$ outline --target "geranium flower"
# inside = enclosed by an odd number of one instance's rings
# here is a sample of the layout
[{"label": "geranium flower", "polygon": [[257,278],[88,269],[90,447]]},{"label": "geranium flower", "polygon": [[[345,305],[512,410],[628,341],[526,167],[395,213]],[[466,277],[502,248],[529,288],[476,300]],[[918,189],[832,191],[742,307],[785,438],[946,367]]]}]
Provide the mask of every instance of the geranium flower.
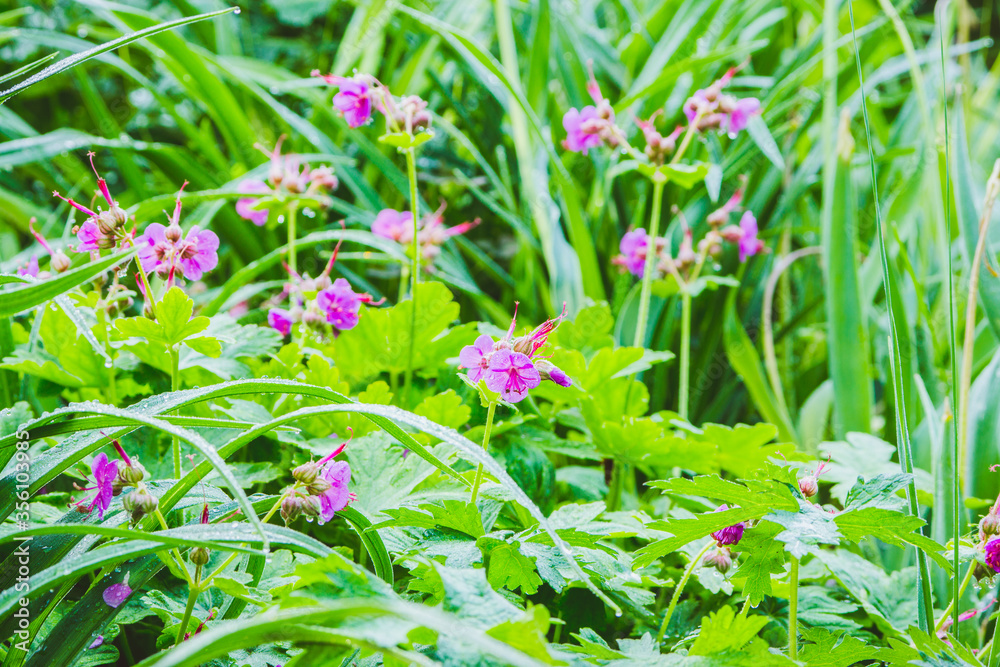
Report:
[{"label": "geranium flower", "polygon": [[612,262],[623,267],[629,272],[638,277],[643,276],[648,248],[648,234],[644,228],[638,228],[625,233],[620,242],[620,255],[614,258]]},{"label": "geranium flower", "polygon": [[464,346],[459,355],[460,368],[466,368],[468,379],[477,384],[488,368],[489,356],[494,350],[494,340],[488,335],[484,334],[479,336],[473,345]]},{"label": "geranium flower", "polygon": [[[263,226],[267,221],[270,213],[268,209],[254,209],[253,207],[259,199],[251,197],[245,197],[238,200],[236,204],[236,212],[241,217],[252,222],[258,226]],[[263,180],[249,179],[241,182],[238,186],[238,191],[248,193],[266,193],[272,191]]]},{"label": "geranium flower", "polygon": [[371,302],[370,295],[354,292],[349,282],[343,278],[338,278],[331,286],[323,290],[317,295],[316,302],[320,310],[325,313],[327,322],[339,330],[348,330],[354,328],[358,323],[361,303]]},{"label": "geranium flower", "polygon": [[150,223],[144,232],[135,242],[139,249],[138,258],[143,271],[147,273],[154,272],[171,284],[177,275],[190,280],[199,280],[204,273],[216,267],[218,263],[217,250],[220,244],[217,235],[209,230],[202,230],[197,226],[192,227],[185,236],[179,224],[182,202],[178,194],[173,216],[168,227],[158,223]]},{"label": "geranium flower", "polygon": [[708,88],[696,91],[684,104],[683,111],[690,124],[698,121],[698,129],[721,127],[725,130],[730,138],[735,138],[740,130],[745,129],[750,117],[761,112],[761,105],[759,100],[755,98],[738,99],[734,96],[722,94],[722,90],[730,83],[738,68],[731,68]]},{"label": "geranium flower", "polygon": [[[740,522],[711,533],[712,537],[719,547],[735,545],[742,539],[746,526],[746,522]],[[728,505],[722,504],[714,511],[721,512],[729,509]]]},{"label": "geranium flower", "polygon": [[116,247],[119,241],[128,238],[123,229],[128,219],[128,215],[111,196],[105,179],[100,177],[93,160],[95,153],[91,151],[87,154],[98,182],[98,186],[102,196],[108,205],[108,210],[104,211],[99,210],[94,211],[63,195],[57,191],[53,191],[53,196],[61,199],[88,216],[88,220],[72,231],[77,234],[80,244],[74,249],[78,252],[94,252],[104,249]]},{"label": "geranium flower", "polygon": [[78,512],[88,514],[96,508],[99,519],[103,519],[104,513],[110,506],[114,492],[113,486],[118,475],[118,462],[114,460],[109,460],[107,455],[102,452],[95,456],[91,464],[91,474],[95,486],[81,487],[75,487],[81,491],[93,491],[94,494],[88,505],[86,501],[79,501],[75,506]]},{"label": "geranium flower", "polygon": [[530,389],[538,386],[541,381],[540,374],[526,354],[503,348],[493,353],[490,357],[485,374],[486,385],[492,391],[499,393],[502,399],[511,403],[519,402],[526,397]]},{"label": "geranium flower", "polygon": [[321,478],[329,484],[329,488],[318,496],[319,506],[319,522],[323,523],[332,519],[336,512],[343,510],[351,502],[357,497],[347,489],[351,479],[350,464],[346,461],[333,461],[326,466],[321,474]]},{"label": "geranium flower", "polygon": [[383,209],[376,216],[371,226],[372,233],[377,236],[395,241],[404,245],[412,242],[413,227],[412,222],[412,213],[408,211],[401,212],[393,209]]},{"label": "geranium flower", "polygon": [[589,149],[601,145],[602,139],[600,132],[601,128],[601,119],[595,106],[589,105],[580,110],[571,107],[563,116],[563,126],[567,133],[567,137],[563,142],[563,146],[567,151],[580,152],[586,155]]},{"label": "geranium flower", "polygon": [[725,126],[726,132],[730,138],[735,138],[739,132],[747,127],[750,117],[761,112],[761,104],[759,100],[751,97],[737,100],[727,115]]},{"label": "geranium flower", "polygon": [[744,262],[750,257],[763,251],[764,247],[763,243],[758,237],[758,227],[756,219],[752,212],[746,211],[743,215],[740,221],[740,227],[742,235],[739,241],[739,258],[741,262]]},{"label": "geranium flower", "polygon": [[371,118],[373,110],[377,106],[374,101],[375,94],[373,85],[375,80],[370,75],[358,74],[353,77],[341,77],[330,74],[321,75],[318,70],[314,70],[310,75],[322,78],[326,83],[338,87],[338,92],[333,99],[333,105],[343,116],[349,127],[356,128],[366,124]]},{"label": "geranium flower", "polygon": [[17,269],[17,275],[26,277],[37,278],[39,275],[39,265],[37,255],[32,255],[26,265],[22,266]]},{"label": "geranium flower", "polygon": [[986,563],[994,572],[1000,572],[1000,538],[994,537],[984,544],[985,559]]},{"label": "geranium flower", "polygon": [[292,326],[294,322],[292,315],[288,310],[280,308],[272,308],[268,313],[268,322],[270,326],[276,330],[283,336],[289,335]]}]

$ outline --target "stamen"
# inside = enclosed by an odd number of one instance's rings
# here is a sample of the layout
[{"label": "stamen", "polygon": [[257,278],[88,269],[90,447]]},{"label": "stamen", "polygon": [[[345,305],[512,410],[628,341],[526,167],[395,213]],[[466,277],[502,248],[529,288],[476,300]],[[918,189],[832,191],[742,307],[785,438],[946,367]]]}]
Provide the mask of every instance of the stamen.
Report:
[{"label": "stamen", "polygon": [[68,203],[73,207],[91,217],[97,217],[98,214],[86,207],[74,201],[73,199],[67,198],[62,195],[57,191],[53,191],[53,196],[59,198]]}]

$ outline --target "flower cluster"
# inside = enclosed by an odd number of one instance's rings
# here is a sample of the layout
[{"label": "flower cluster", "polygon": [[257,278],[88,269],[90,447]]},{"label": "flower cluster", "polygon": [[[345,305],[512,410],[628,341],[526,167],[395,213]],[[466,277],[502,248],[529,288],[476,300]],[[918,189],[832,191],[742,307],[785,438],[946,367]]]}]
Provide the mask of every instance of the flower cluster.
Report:
[{"label": "flower cluster", "polygon": [[538,386],[542,380],[549,380],[565,387],[571,386],[572,381],[563,371],[537,353],[548,342],[548,337],[565,315],[565,309],[559,317],[548,320],[526,335],[513,338],[516,322],[516,310],[509,329],[504,338],[495,341],[487,334],[480,335],[473,344],[463,348],[459,356],[460,368],[467,368],[467,378],[474,383],[484,380],[488,389],[499,394],[502,399],[509,403],[519,402],[527,396],[529,390]]},{"label": "flower cluster", "polygon": [[291,473],[296,482],[283,496],[280,508],[281,515],[287,524],[293,522],[299,515],[305,516],[307,521],[312,521],[315,517],[321,525],[331,520],[336,514],[357,498],[348,488],[351,480],[350,464],[346,461],[333,461],[349,444],[345,442],[328,455],[317,461],[311,461],[296,467]]},{"label": "flower cluster", "polygon": [[615,114],[610,102],[604,97],[597,82],[591,67],[586,90],[595,104],[585,106],[581,109],[571,108],[563,115],[563,126],[568,134],[562,145],[566,150],[587,154],[588,150],[604,144],[610,147],[617,147],[624,139],[624,133],[615,123]]},{"label": "flower cluster", "polygon": [[267,180],[245,179],[238,184],[239,192],[253,196],[242,197],[238,200],[235,207],[237,214],[259,226],[265,225],[269,221],[270,212],[268,208],[260,206],[262,199],[266,197],[281,199],[289,195],[324,195],[338,188],[339,182],[329,165],[312,168],[307,164],[302,164],[297,155],[281,155],[281,147],[286,135],[281,135],[270,153],[260,146],[255,146],[271,159]]},{"label": "flower cluster", "polygon": [[100,192],[109,207],[106,211],[98,207],[97,212],[62,195],[57,191],[53,191],[53,196],[62,199],[89,217],[82,225],[73,227],[73,231],[77,236],[79,243],[74,249],[78,252],[91,252],[118,247],[121,243],[131,239],[131,235],[125,228],[129,218],[127,212],[112,198],[105,179],[100,176],[94,164],[95,153],[91,151],[88,155],[93,170],[97,179]]},{"label": "flower cluster", "polygon": [[[727,224],[732,211],[739,207],[742,197],[742,189],[739,189],[725,204],[708,215],[709,232],[698,242],[698,250],[705,256],[709,255],[716,256],[722,252],[722,242],[733,243],[737,248],[740,261],[745,262],[751,257],[764,251],[765,247],[758,235],[758,225],[755,217],[751,211],[744,211],[738,225]],[[692,230],[686,225],[676,256],[670,256],[668,238],[658,237],[655,244],[654,277],[661,277],[675,271],[685,272],[699,261],[699,255],[695,250]],[[645,229],[640,228],[626,232],[620,241],[619,254],[612,259],[612,263],[621,267],[626,271],[638,277],[643,275],[649,249],[652,244]]]},{"label": "flower cluster", "polygon": [[315,279],[293,272],[286,266],[291,278],[282,292],[273,302],[280,303],[287,297],[291,303],[290,308],[272,307],[268,313],[268,324],[284,336],[290,335],[293,324],[300,322],[321,336],[354,328],[359,322],[361,304],[379,305],[383,300],[375,301],[371,294],[355,292],[349,282],[343,278],[331,280],[330,275],[340,247],[339,242],[323,272]]},{"label": "flower cluster", "polygon": [[[29,229],[34,237],[50,256],[50,269],[57,273],[63,273],[71,267],[71,259],[60,249],[54,250],[42,234],[34,228],[35,219],[33,217],[29,222]],[[17,269],[17,275],[34,278],[47,278],[52,274],[48,271],[40,271],[37,255],[32,255],[28,263]]]},{"label": "flower cluster", "polygon": [[987,567],[994,573],[1000,572],[1000,496],[979,524],[979,534],[980,546],[983,550]]},{"label": "flower cluster", "polygon": [[[89,514],[96,509],[99,519],[103,519],[105,513],[110,506],[113,497],[121,494],[125,487],[134,487],[139,491],[141,482],[149,475],[140,464],[129,457],[118,441],[112,443],[122,460],[110,460],[106,453],[102,452],[95,456],[91,463],[91,476],[93,485],[85,487],[73,484],[78,491],[93,492],[91,499],[71,503],[71,507],[83,514]],[[149,496],[152,500],[151,508],[147,502],[147,512],[156,508],[156,497]],[[136,521],[134,508],[125,507],[131,510]]]},{"label": "flower cluster", "polygon": [[371,75],[363,73],[356,73],[351,77],[343,77],[330,74],[322,74],[317,70],[312,70],[311,76],[320,78],[328,84],[337,87],[338,91],[333,98],[333,104],[350,128],[361,127],[370,121],[375,110],[382,113],[393,130],[411,135],[429,129],[432,120],[425,101],[416,96],[405,96],[396,100],[390,93],[387,88]]},{"label": "flower cluster", "polygon": [[[218,236],[214,232],[194,226],[185,234],[180,225],[180,217],[182,205],[179,191],[176,201],[173,215],[168,217],[169,225],[165,226],[159,223],[152,223],[147,226],[143,234],[136,239],[139,263],[143,271],[148,274],[154,272],[170,286],[179,278],[195,281],[200,279],[204,273],[216,267],[218,263],[217,251],[219,246]],[[187,183],[181,186],[181,193]]]},{"label": "flower cluster", "polygon": [[[465,233],[480,223],[478,218],[470,222],[466,222],[447,228],[443,223],[443,213],[447,205],[443,203],[438,210],[424,217],[418,222],[417,239],[422,259],[429,264],[440,255],[442,245],[451,237]],[[411,212],[391,209],[383,209],[376,216],[371,225],[373,235],[392,240],[409,249],[413,241],[413,216]]]},{"label": "flower cluster", "polygon": [[726,73],[707,88],[699,90],[685,102],[683,110],[689,123],[696,125],[698,130],[715,129],[719,128],[725,131],[730,138],[735,138],[740,131],[745,129],[751,117],[761,112],[761,102],[756,98],[744,98],[740,99],[722,92],[732,79],[739,68],[730,68]]},{"label": "flower cluster", "polygon": [[[732,546],[738,544],[742,538],[746,527],[746,522],[740,522],[711,533],[711,537],[715,540],[716,546],[705,554],[701,564],[705,567],[714,567],[722,574],[727,573],[731,567],[733,559],[731,550]],[[727,504],[722,504],[714,512],[720,512],[730,509]]]}]

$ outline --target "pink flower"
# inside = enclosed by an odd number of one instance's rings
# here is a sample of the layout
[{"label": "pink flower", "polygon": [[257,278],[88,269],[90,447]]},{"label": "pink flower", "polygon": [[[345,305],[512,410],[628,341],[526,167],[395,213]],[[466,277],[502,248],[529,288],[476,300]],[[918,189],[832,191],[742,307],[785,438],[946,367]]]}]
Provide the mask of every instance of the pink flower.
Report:
[{"label": "pink flower", "polygon": [[140,264],[144,272],[148,273],[154,271],[171,285],[177,274],[189,280],[199,280],[205,272],[209,271],[217,266],[219,241],[216,233],[206,230],[202,230],[197,226],[192,227],[185,236],[179,224],[181,205],[180,195],[178,195],[174,213],[167,228],[158,222],[149,224],[143,234],[135,240]]},{"label": "pink flower", "polygon": [[351,479],[350,464],[346,461],[333,461],[322,472],[321,477],[330,485],[328,489],[318,496],[320,523],[331,520],[336,512],[343,510],[356,497],[347,490]]},{"label": "pink flower", "polygon": [[[259,199],[251,197],[246,197],[238,200],[235,207],[238,215],[243,218],[252,222],[258,226],[262,226],[267,222],[269,215],[269,210],[265,209],[256,210],[253,207]],[[238,187],[239,192],[254,193],[266,193],[272,191],[265,182],[260,180],[249,179],[241,182]]]},{"label": "pink flower", "polygon": [[95,252],[101,249],[111,248],[116,246],[119,240],[126,237],[123,230],[125,224],[128,220],[128,215],[112,197],[106,183],[106,180],[99,175],[93,160],[95,153],[91,151],[87,154],[98,182],[98,186],[102,196],[108,205],[108,210],[102,212],[99,208],[95,211],[61,195],[58,191],[53,191],[53,196],[61,199],[88,216],[88,220],[81,226],[73,229],[81,243],[76,249],[77,252]]},{"label": "pink flower", "polygon": [[483,334],[478,337],[473,345],[464,346],[459,355],[460,367],[468,369],[467,376],[472,382],[477,383],[482,378],[488,367],[489,360],[488,357],[493,351],[494,341],[489,335]]},{"label": "pink flower", "polygon": [[88,514],[97,508],[99,519],[103,519],[104,513],[110,505],[113,497],[113,485],[118,474],[118,462],[114,460],[109,460],[107,455],[103,452],[95,456],[91,464],[91,474],[94,480],[94,486],[86,487],[76,487],[82,491],[95,491],[94,495],[89,504],[82,500],[76,504],[77,511]]},{"label": "pink flower", "polygon": [[280,308],[272,308],[268,314],[268,322],[270,326],[276,330],[283,336],[288,336],[291,331],[293,321],[290,311]]},{"label": "pink flower", "polygon": [[758,227],[756,219],[752,212],[746,211],[743,215],[740,221],[740,227],[742,235],[739,241],[739,257],[741,262],[745,262],[748,258],[761,252],[764,247],[763,242],[757,237],[758,231]]},{"label": "pink flower", "polygon": [[[718,547],[736,545],[742,538],[746,527],[746,522],[740,522],[735,524],[721,529],[710,534],[716,540]],[[722,504],[714,511],[719,512],[729,509],[728,505]]]},{"label": "pink flower", "polygon": [[339,277],[332,285],[319,293],[316,300],[318,307],[325,312],[327,321],[337,329],[342,330],[348,330],[354,328],[358,323],[361,303],[371,302],[371,295],[355,293],[347,280]]},{"label": "pink flower", "polygon": [[526,397],[530,389],[536,387],[540,384],[541,378],[539,373],[527,355],[520,352],[515,352],[504,348],[498,350],[491,355],[485,375],[486,384],[489,389],[500,394],[502,399],[511,403],[519,402]]},{"label": "pink flower", "polygon": [[995,537],[987,542],[984,547],[986,564],[995,572],[1000,572],[1000,538]]},{"label": "pink flower", "polygon": [[119,607],[122,603],[126,601],[133,591],[128,584],[128,574],[122,583],[112,584],[102,592],[102,597],[104,602],[113,608]]},{"label": "pink flower", "polygon": [[689,123],[694,122],[695,118],[699,115],[699,111],[703,116],[709,109],[713,108],[713,102],[709,101],[705,90],[698,90],[687,100],[683,106],[684,113]]},{"label": "pink flower", "polygon": [[97,224],[94,220],[87,220],[78,228],[77,237],[80,243],[75,248],[77,252],[98,251],[106,246],[106,235],[101,232]]},{"label": "pink flower", "polygon": [[32,255],[30,259],[26,265],[17,269],[17,275],[35,278],[37,278],[39,274],[38,256]]},{"label": "pink flower", "polygon": [[761,112],[761,102],[756,98],[744,98],[736,101],[731,111],[727,114],[726,127],[727,134],[731,138],[735,138],[740,130],[745,129],[751,116]]},{"label": "pink flower", "polygon": [[646,230],[642,228],[638,228],[623,235],[620,245],[620,255],[612,261],[622,266],[632,274],[639,277],[643,276],[648,247],[648,236]]},{"label": "pink flower", "polygon": [[372,233],[377,236],[395,241],[402,244],[407,244],[411,242],[413,237],[412,213],[408,211],[402,212],[391,209],[383,209],[376,216],[371,227]]},{"label": "pink flower", "polygon": [[572,108],[567,111],[563,118],[563,126],[567,133],[567,137],[563,142],[564,148],[569,151],[587,153],[589,149],[599,146],[602,142],[599,128],[602,121],[595,106],[589,105],[580,110]]},{"label": "pink flower", "polygon": [[511,348],[515,351],[526,354],[530,357],[534,357],[537,351],[547,343],[549,335],[557,328],[559,324],[566,315],[566,306],[565,302],[562,312],[558,317],[547,320],[526,335],[513,340]]},{"label": "pink flower", "polygon": [[311,76],[318,76],[324,79],[327,83],[338,87],[340,91],[333,97],[333,106],[341,112],[349,127],[356,128],[366,124],[372,116],[374,91],[372,85],[372,77],[361,74],[351,78],[328,75],[320,75],[318,71],[314,70]]}]

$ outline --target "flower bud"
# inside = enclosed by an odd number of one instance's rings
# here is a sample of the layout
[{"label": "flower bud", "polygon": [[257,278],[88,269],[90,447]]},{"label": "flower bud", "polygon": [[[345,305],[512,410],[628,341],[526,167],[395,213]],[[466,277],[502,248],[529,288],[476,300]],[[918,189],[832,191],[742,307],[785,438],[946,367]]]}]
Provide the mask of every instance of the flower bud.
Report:
[{"label": "flower bud", "polygon": [[142,517],[155,511],[158,505],[158,499],[144,490],[137,490],[125,495],[122,499],[122,505],[125,510],[131,514],[131,519],[133,524],[137,523]]},{"label": "flower bud", "polygon": [[133,460],[130,465],[126,465],[119,470],[117,479],[121,481],[124,486],[134,486],[148,477],[148,473],[142,465],[137,461]]},{"label": "flower bud", "polygon": [[116,228],[120,228],[126,224],[128,220],[128,216],[127,212],[115,203],[106,213],[113,226]]},{"label": "flower bud", "polygon": [[567,388],[572,385],[572,381],[566,373],[546,359],[540,359],[534,362],[535,367],[539,374],[542,380],[548,380]]},{"label": "flower bud", "polygon": [[321,332],[326,331],[327,322],[324,314],[311,310],[306,310],[302,316],[302,323],[312,329]]},{"label": "flower bud", "polygon": [[175,223],[173,223],[168,226],[164,232],[164,235],[166,239],[175,244],[183,238],[183,231],[179,225]]},{"label": "flower bud", "polygon": [[283,498],[281,505],[280,513],[286,525],[292,522],[300,516],[305,516],[309,518],[319,515],[319,510],[312,498],[304,497],[295,492],[287,495]]},{"label": "flower bud", "polygon": [[189,553],[189,560],[196,565],[203,566],[208,563],[210,556],[210,551],[205,547],[194,547]]},{"label": "flower bud", "polygon": [[818,493],[818,481],[816,477],[810,474],[803,477],[798,480],[799,491],[807,498],[810,498],[814,496]]},{"label": "flower bud", "polygon": [[413,130],[426,130],[430,127],[432,119],[430,113],[425,110],[421,110],[414,114],[412,124]]},{"label": "flower bud", "polygon": [[313,483],[320,478],[321,467],[316,461],[311,461],[298,466],[292,471],[292,475],[295,480],[307,486]]},{"label": "flower bud", "polygon": [[702,561],[703,567],[713,567],[721,574],[725,575],[732,568],[732,559],[729,547],[718,547],[706,553]]},{"label": "flower bud", "polygon": [[982,518],[979,524],[979,533],[981,541],[986,542],[992,537],[1000,533],[1000,518],[992,510]]},{"label": "flower bud", "polygon": [[56,250],[53,254],[50,261],[50,266],[56,273],[62,273],[68,270],[71,265],[71,259],[61,250]]}]

